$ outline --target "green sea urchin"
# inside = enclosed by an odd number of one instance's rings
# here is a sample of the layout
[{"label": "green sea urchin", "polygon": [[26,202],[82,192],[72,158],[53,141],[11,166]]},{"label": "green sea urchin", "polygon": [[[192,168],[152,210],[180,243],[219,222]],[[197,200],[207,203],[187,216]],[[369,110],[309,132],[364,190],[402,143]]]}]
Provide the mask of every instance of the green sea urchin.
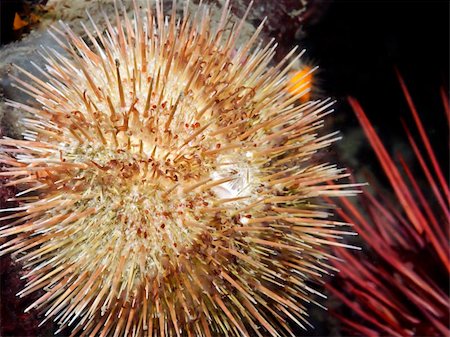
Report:
[{"label": "green sea urchin", "polygon": [[338,243],[327,239],[345,233],[332,228],[336,223],[327,219],[327,209],[315,197],[342,195],[352,193],[325,182],[347,176],[333,165],[312,160],[315,153],[335,140],[336,133],[318,137],[317,132],[332,103],[328,100],[297,103],[303,93],[286,76],[293,63],[288,63],[295,49],[276,66],[270,66],[276,44],[256,45],[262,24],[244,45],[235,46],[245,18],[238,24],[230,24],[228,2],[214,30],[207,6],[177,19],[175,5],[170,16],[165,18],[161,2],[140,9],[135,5],[134,19],[116,14],[116,27],[107,20],[107,29],[103,33],[94,23],[93,31],[86,29],[86,41],[77,36],[64,23],[61,30],[54,28],[55,40],[70,53],[70,58],[50,49],[43,54],[48,64],[39,78],[22,69],[28,80],[15,79],[19,89],[34,97],[36,104],[9,102],[11,106],[32,114],[22,122],[27,129],[23,140],[1,139],[2,163],[8,166],[0,175],[9,178],[8,184],[22,190],[12,200],[20,202],[19,206],[0,210],[9,223],[0,230],[0,236],[10,238],[1,248],[1,254],[11,253],[25,265],[27,285],[18,295],[25,296],[43,288],[45,294],[28,308],[41,310],[63,329],[71,325],[73,336],[250,336],[281,336],[292,332],[291,321],[301,326],[306,323],[304,302],[312,301],[310,294],[318,293],[305,282],[327,272],[325,245]]}]

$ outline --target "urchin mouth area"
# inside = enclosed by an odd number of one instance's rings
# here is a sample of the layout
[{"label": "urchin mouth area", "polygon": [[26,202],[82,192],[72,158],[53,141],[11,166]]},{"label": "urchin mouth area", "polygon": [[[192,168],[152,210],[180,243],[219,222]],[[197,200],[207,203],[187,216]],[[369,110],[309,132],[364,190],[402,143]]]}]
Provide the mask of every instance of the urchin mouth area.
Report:
[{"label": "urchin mouth area", "polygon": [[228,177],[233,179],[223,183],[212,188],[213,193],[220,199],[239,201],[244,204],[253,199],[254,194],[253,194],[256,183],[257,169],[254,163],[248,160],[252,158],[252,153],[248,151],[238,160],[235,159],[240,156],[222,155],[217,158],[217,169],[211,172],[210,176],[213,181],[219,181]]}]

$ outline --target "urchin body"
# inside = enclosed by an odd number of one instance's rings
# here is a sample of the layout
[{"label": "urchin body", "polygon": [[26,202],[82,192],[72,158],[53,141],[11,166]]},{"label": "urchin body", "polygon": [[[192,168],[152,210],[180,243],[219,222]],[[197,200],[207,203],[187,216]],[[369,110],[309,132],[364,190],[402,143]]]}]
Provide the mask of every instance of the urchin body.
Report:
[{"label": "urchin body", "polygon": [[206,6],[191,17],[186,12],[179,21],[174,12],[166,19],[158,1],[155,8],[136,9],[133,20],[117,15],[116,27],[108,22],[105,34],[94,26],[95,35],[86,29],[88,41],[83,41],[64,26],[65,33],[55,30],[55,39],[72,53],[69,59],[53,51],[46,54],[48,65],[40,79],[24,71],[31,83],[16,78],[19,87],[36,99],[38,107],[10,101],[11,106],[30,112],[33,117],[23,120],[27,130],[23,140],[4,139],[0,141],[5,154],[1,160],[9,166],[2,174],[23,191],[17,195],[19,207],[2,210],[10,223],[1,230],[0,235],[12,238],[1,247],[3,254],[13,252],[26,266],[28,283],[21,297],[43,288],[46,293],[26,310],[39,309],[63,327],[73,326],[73,335],[106,336],[247,336],[252,334],[280,336],[292,331],[288,320],[301,325],[306,323],[303,303],[315,292],[304,283],[326,272],[324,244],[337,244],[327,238],[339,236],[322,205],[314,203],[317,196],[347,194],[340,186],[325,183],[345,175],[333,165],[311,161],[314,153],[334,141],[333,135],[317,137],[322,117],[329,112],[330,101],[296,104],[302,93],[290,94],[287,58],[277,66],[270,66],[276,45],[253,46],[260,30],[243,46],[235,46],[242,24],[229,27],[227,5],[217,26],[212,28]]}]

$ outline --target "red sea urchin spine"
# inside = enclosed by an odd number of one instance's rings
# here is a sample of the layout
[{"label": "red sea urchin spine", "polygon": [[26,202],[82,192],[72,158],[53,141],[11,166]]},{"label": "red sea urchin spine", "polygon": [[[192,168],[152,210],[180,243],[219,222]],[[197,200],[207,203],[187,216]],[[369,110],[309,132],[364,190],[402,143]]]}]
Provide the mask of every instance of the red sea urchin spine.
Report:
[{"label": "red sea urchin spine", "polygon": [[235,45],[246,18],[237,24],[230,23],[228,2],[214,30],[207,6],[190,15],[186,5],[183,18],[177,20],[175,3],[170,17],[165,17],[161,2],[156,1],[156,8],[135,9],[133,20],[116,13],[116,27],[107,20],[105,34],[94,25],[95,36],[86,28],[87,41],[77,36],[64,24],[63,31],[54,28],[55,40],[68,51],[70,58],[54,51],[46,51],[47,68],[38,68],[43,80],[22,69],[29,81],[15,78],[18,87],[36,100],[35,106],[9,101],[11,106],[32,115],[22,121],[27,128],[23,140],[0,139],[1,150],[9,155],[1,160],[8,166],[0,175],[8,177],[20,190],[15,199],[20,205],[0,210],[9,223],[0,229],[0,236],[10,239],[1,248],[1,254],[13,253],[26,269],[28,284],[18,295],[25,296],[43,288],[45,294],[27,308],[43,310],[47,320],[55,320],[62,329],[71,327],[73,336],[241,336],[294,335],[292,324],[304,327],[308,324],[305,303],[315,302],[312,296],[319,293],[307,284],[309,280],[321,282],[321,275],[328,273],[326,245],[341,245],[333,240],[347,233],[331,227],[345,224],[328,220],[329,212],[319,197],[350,195],[352,185],[330,185],[325,182],[348,176],[333,164],[318,163],[315,154],[338,138],[336,133],[318,137],[323,117],[331,112],[329,100],[296,104],[304,92],[289,93],[292,85],[286,76],[299,55],[289,62],[294,50],[275,66],[270,66],[275,50],[275,43],[255,46],[262,25],[243,46]]},{"label": "red sea urchin spine", "polygon": [[[380,193],[373,195],[367,192],[360,198],[366,217],[359,207],[345,198],[339,198],[343,209],[336,211],[343,220],[354,223],[355,228],[369,248],[366,257],[357,257],[342,249],[336,249],[336,255],[342,258],[344,262],[335,260],[333,264],[340,272],[336,283],[329,289],[349,307],[358,320],[349,315],[337,315],[352,333],[365,336],[376,336],[387,334],[391,336],[446,336],[450,334],[449,323],[450,298],[448,293],[449,263],[448,257],[449,247],[448,239],[449,233],[448,185],[445,181],[432,147],[403,79],[399,76],[400,84],[407,101],[431,166],[427,166],[426,161],[411,133],[405,124],[407,136],[429,186],[429,191],[420,188],[417,179],[400,155],[398,158],[401,168],[396,165],[393,159],[388,153],[360,105],[355,99],[350,99],[350,103],[358,118],[388,178],[396,196],[400,209],[392,204],[392,200]],[[447,96],[442,94],[444,105],[449,103]],[[425,194],[436,197],[434,201],[425,197]]]}]

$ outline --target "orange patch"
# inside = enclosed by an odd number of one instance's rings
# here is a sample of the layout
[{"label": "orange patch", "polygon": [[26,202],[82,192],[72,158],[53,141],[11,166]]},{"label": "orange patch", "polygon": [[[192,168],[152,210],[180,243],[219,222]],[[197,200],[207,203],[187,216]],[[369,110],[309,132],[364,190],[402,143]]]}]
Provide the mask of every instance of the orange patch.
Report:
[{"label": "orange patch", "polygon": [[13,25],[13,30],[18,30],[28,25],[29,23],[26,21],[22,20],[18,13],[15,13],[15,15]]},{"label": "orange patch", "polygon": [[[288,90],[291,94],[295,95],[312,88],[313,75],[311,71],[312,67],[308,66],[305,66],[298,71],[294,73],[292,77],[289,81],[292,86],[289,87]],[[308,101],[311,96],[311,91],[309,91],[298,99],[302,102]]]}]

